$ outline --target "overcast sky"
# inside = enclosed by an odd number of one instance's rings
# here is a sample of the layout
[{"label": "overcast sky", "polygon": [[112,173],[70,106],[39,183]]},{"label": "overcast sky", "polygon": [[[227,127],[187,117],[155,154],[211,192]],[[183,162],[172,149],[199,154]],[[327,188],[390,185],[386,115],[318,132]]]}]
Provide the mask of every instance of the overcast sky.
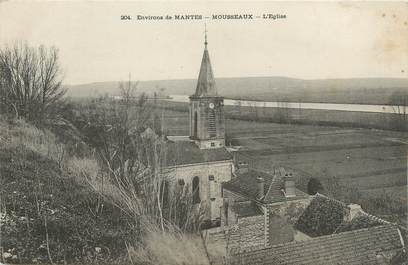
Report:
[{"label": "overcast sky", "polygon": [[[133,80],[144,80],[197,78],[204,44],[204,21],[207,21],[209,49],[215,77],[284,76],[308,79],[366,77],[408,77],[408,3],[331,3],[227,2],[158,2],[154,3],[132,2],[31,2],[0,2],[0,45],[18,40],[26,40],[31,44],[56,45],[60,51],[60,58],[65,74],[65,84],[75,84],[93,82],[126,80],[130,71]],[[136,21],[136,15],[167,15],[179,14],[197,14],[211,17],[206,20],[174,21]],[[211,20],[212,14],[251,14],[259,16],[265,13],[284,14],[288,18],[276,20]],[[132,15],[132,21],[120,21],[120,15]]]}]

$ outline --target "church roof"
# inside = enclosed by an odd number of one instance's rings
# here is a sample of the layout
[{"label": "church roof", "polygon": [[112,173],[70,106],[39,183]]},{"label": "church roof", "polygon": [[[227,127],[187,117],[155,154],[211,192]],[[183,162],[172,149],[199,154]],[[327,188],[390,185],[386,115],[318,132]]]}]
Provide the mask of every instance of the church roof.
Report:
[{"label": "church roof", "polygon": [[209,55],[207,47],[207,38],[205,41],[205,47],[203,55],[199,74],[195,94],[192,96],[196,97],[217,96],[218,96],[214,77],[211,64]]},{"label": "church roof", "polygon": [[225,147],[212,149],[200,149],[194,142],[190,141],[180,141],[176,142],[172,141],[167,141],[165,145],[166,150],[165,154],[166,158],[165,160],[168,167],[173,166],[185,165],[189,164],[202,163],[214,162],[221,161],[232,160],[232,156]]},{"label": "church roof", "polygon": [[269,248],[264,248],[256,250],[249,249],[242,252],[238,250],[232,250],[232,254],[231,265],[238,264],[242,265],[247,264],[259,265],[274,264],[301,265],[310,265],[343,264],[353,265],[370,264],[384,264],[379,261],[379,255],[386,254],[391,251],[401,250],[403,247],[399,234],[398,227],[390,225],[384,225],[340,233],[318,237],[303,241],[296,241],[288,243],[276,245]]}]

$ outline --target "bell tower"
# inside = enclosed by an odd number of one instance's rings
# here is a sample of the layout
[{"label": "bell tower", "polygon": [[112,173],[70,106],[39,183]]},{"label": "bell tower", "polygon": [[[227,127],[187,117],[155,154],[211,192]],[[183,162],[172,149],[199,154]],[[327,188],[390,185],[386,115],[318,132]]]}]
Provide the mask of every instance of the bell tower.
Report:
[{"label": "bell tower", "polygon": [[189,108],[190,118],[190,137],[197,144],[200,149],[211,149],[223,147],[225,146],[225,121],[223,108],[224,102],[224,98],[218,95],[207,47],[207,31],[205,31],[205,46],[195,93],[190,98],[190,104]]}]

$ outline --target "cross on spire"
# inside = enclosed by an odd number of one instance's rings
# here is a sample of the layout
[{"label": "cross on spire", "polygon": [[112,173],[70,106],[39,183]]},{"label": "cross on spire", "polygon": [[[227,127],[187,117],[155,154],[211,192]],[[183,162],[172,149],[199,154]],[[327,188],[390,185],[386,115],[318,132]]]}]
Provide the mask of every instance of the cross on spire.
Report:
[{"label": "cross on spire", "polygon": [[205,43],[205,48],[207,48],[207,43],[208,45],[207,38],[207,31],[206,22],[205,25],[205,40],[204,45]]},{"label": "cross on spire", "polygon": [[196,91],[194,95],[200,97],[217,96],[217,92],[215,84],[215,80],[213,74],[208,51],[207,46],[208,42],[207,41],[207,28],[205,23],[205,43],[204,41],[205,47],[202,59],[201,64],[197,85]]}]

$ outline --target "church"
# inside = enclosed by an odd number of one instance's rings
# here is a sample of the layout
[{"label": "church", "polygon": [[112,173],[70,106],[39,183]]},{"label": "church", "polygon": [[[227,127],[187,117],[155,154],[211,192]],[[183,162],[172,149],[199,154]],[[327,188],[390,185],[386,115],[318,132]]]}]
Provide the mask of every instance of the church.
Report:
[{"label": "church", "polygon": [[176,137],[168,136],[166,159],[166,168],[170,169],[169,173],[171,178],[177,180],[177,185],[189,185],[193,194],[193,202],[201,205],[204,209],[204,220],[214,223],[219,223],[221,219],[221,208],[223,203],[222,194],[222,183],[231,180],[234,169],[233,159],[232,154],[225,148],[225,120],[223,106],[224,98],[218,94],[210,59],[208,49],[207,37],[205,37],[204,47],[204,51],[199,72],[195,93],[190,96],[189,111],[189,115],[190,133],[188,137]]}]

